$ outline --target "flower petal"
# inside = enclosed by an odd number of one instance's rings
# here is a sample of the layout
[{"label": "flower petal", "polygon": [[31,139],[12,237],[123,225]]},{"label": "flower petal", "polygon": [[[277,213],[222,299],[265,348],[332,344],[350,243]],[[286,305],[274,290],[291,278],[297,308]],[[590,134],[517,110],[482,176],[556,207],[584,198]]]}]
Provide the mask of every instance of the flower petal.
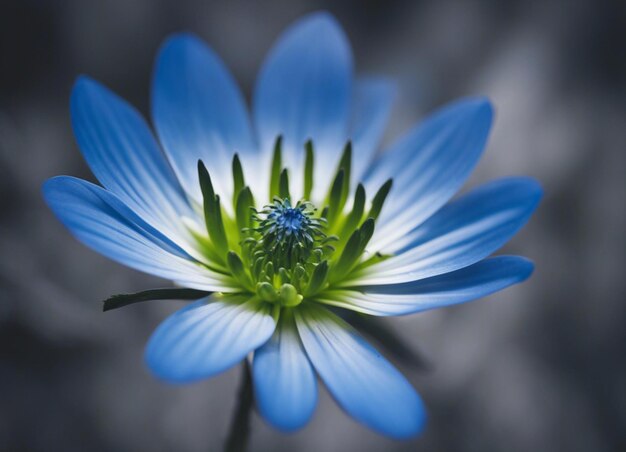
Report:
[{"label": "flower petal", "polygon": [[179,179],[188,193],[197,201],[202,200],[197,173],[197,161],[201,158],[212,175],[216,192],[224,196],[230,196],[232,190],[231,171],[232,158],[235,152],[245,155],[253,154],[256,148],[244,99],[235,81],[219,57],[199,39],[190,34],[179,34],[168,39],[161,49],[155,65],[152,95],[152,115],[159,137]]},{"label": "flower petal", "polygon": [[174,240],[178,239],[189,240],[189,235],[180,219],[184,216],[191,218],[195,216],[170,166],[145,121],[135,109],[108,89],[96,82],[84,76],[78,79],[73,88],[71,98],[71,109],[72,121],[75,137],[84,156],[93,173],[104,186],[144,219],[153,226],[163,231]]},{"label": "flower petal", "polygon": [[183,286],[207,291],[224,290],[234,287],[230,278],[212,271],[195,262],[177,245],[143,220],[116,197],[102,188],[91,183],[72,177],[60,176],[48,180],[43,187],[44,196],[51,209],[76,238],[89,247],[113,260],[141,271],[174,281]]},{"label": "flower petal", "polygon": [[407,380],[351,327],[341,319],[315,303],[306,303],[299,306],[296,312],[296,321],[299,333],[309,358],[313,365],[333,396],[346,412],[358,421],[379,432],[394,438],[406,438],[418,434],[423,428],[425,421],[425,412],[421,399]]},{"label": "flower petal", "polygon": [[271,336],[275,328],[275,321],[271,314],[271,306],[247,295],[228,295],[219,297],[213,296],[202,299],[176,312],[164,321],[155,331],[150,339],[145,352],[146,363],[152,372],[160,378],[172,382],[188,382],[209,377],[226,370],[245,358],[247,354],[265,343]]},{"label": "flower petal", "polygon": [[396,84],[390,79],[369,77],[357,80],[354,91],[354,96],[351,109],[353,114],[351,129],[351,135],[353,142],[354,153],[353,162],[353,182],[360,182],[371,162],[373,157],[379,146],[389,119],[396,92]]},{"label": "flower petal", "polygon": [[317,386],[316,377],[302,345],[290,310],[285,310],[281,315],[280,324],[269,341],[255,352],[253,367],[255,390],[255,396],[260,413],[271,424],[277,428],[287,431],[293,431],[302,427],[308,422],[314,412],[317,400]]},{"label": "flower petal", "polygon": [[357,285],[389,284],[413,281],[453,271],[470,265],[486,257],[501,247],[526,223],[537,206],[542,195],[542,189],[535,180],[528,178],[506,178],[483,185],[444,207],[425,223],[394,244],[394,249],[398,254],[379,263],[370,266],[360,273],[355,275],[352,282],[344,284]]},{"label": "flower petal", "polygon": [[269,155],[277,135],[283,135],[283,157],[290,169],[290,179],[297,199],[302,189],[302,165],[305,141],[311,137],[315,145],[315,187],[322,192],[326,190],[347,138],[352,76],[352,56],[348,41],[340,26],[332,16],[326,13],[313,13],[297,21],[284,32],[271,50],[262,67],[256,85],[253,106],[253,115],[259,136],[261,149]]},{"label": "flower petal", "polygon": [[493,115],[493,110],[489,101],[483,98],[475,98],[458,101],[438,111],[402,138],[378,159],[367,176],[365,186],[368,192],[375,192],[388,178],[393,177],[393,186],[377,223],[378,228],[373,237],[369,247],[374,251],[382,250],[423,222],[449,200],[465,181],[477,162],[485,146]]},{"label": "flower petal", "polygon": [[515,256],[499,256],[484,260],[463,269],[437,276],[416,281],[400,284],[355,287],[350,289],[325,291],[315,299],[319,302],[367,314],[381,316],[393,316],[410,314],[466,302],[481,298],[527,279],[532,273],[534,266],[528,259]]}]

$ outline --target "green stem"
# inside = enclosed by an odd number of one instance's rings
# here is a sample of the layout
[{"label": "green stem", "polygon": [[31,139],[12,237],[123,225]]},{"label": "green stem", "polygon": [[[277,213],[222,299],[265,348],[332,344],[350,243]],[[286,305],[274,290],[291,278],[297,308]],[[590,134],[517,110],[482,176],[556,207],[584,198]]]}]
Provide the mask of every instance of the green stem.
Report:
[{"label": "green stem", "polygon": [[228,435],[224,447],[224,452],[246,452],[247,446],[250,433],[250,420],[254,401],[253,397],[252,378],[250,366],[247,359],[244,359],[242,369],[242,380],[239,391],[237,403]]}]

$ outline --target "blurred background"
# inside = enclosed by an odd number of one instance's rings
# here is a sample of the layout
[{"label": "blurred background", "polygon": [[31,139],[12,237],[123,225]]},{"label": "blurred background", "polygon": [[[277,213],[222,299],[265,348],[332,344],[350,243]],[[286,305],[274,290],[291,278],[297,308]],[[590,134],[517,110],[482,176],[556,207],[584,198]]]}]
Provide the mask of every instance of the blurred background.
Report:
[{"label": "blurred background", "polygon": [[166,315],[181,306],[181,302],[152,302],[102,314],[99,301],[112,294],[163,286],[163,282],[115,264],[76,242],[44,205],[40,193],[41,182],[56,174],[69,174],[93,180],[72,137],[68,108],[69,91],[76,76],[84,72],[104,83],[147,114],[152,61],[159,45],[170,32],[189,30],[201,36],[225,59],[248,96],[264,54],[284,27],[304,13],[325,8],[337,16],[352,41],[358,72],[390,74],[399,80],[401,92],[388,133],[391,139],[436,107],[461,95],[486,94],[493,99],[498,113],[488,149],[468,186],[506,175],[531,175],[541,180],[547,195],[531,222],[503,251],[533,258],[538,268],[529,282],[470,304],[390,321],[401,336],[425,357],[428,370],[396,363],[424,397],[431,417],[424,436],[408,442],[391,441],[368,431],[343,414],[324,390],[314,420],[303,430],[291,435],[278,434],[254,414],[250,450],[257,451],[604,451],[626,450],[626,146],[626,2],[582,1],[307,1],[108,0],[104,1],[1,0],[0,13],[0,451],[201,451],[220,450],[228,430],[240,378],[239,368],[193,386],[171,387],[158,382],[143,368],[142,351],[149,334]]}]

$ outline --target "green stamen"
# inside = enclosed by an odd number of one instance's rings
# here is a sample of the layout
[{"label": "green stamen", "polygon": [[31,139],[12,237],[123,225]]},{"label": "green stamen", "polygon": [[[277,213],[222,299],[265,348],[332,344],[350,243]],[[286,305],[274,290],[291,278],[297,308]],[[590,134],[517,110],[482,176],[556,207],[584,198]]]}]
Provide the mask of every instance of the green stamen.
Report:
[{"label": "green stamen", "polygon": [[328,199],[328,216],[326,217],[331,228],[335,223],[339,216],[343,207],[341,204],[344,180],[344,171],[340,170],[337,174],[332,184],[330,193]]},{"label": "green stamen", "polygon": [[316,266],[311,277],[308,287],[306,288],[305,295],[310,296],[314,295],[322,289],[325,284],[327,280],[329,267],[328,265],[328,261],[323,261]]},{"label": "green stamen", "polygon": [[219,196],[215,194],[209,174],[203,162],[199,160],[198,165],[198,171],[203,199],[203,207],[207,232],[218,253],[218,257],[221,263],[224,263],[224,258],[228,250],[228,243],[221,212],[221,208]]},{"label": "green stamen", "polygon": [[340,232],[339,237],[343,237],[358,227],[363,215],[366,197],[365,190],[362,184],[359,184],[356,191],[352,209],[348,215],[342,227]]},{"label": "green stamen", "polygon": [[270,202],[275,196],[279,196],[279,181],[282,168],[282,136],[278,136],[275,142],[270,177],[269,196]]},{"label": "green stamen", "polygon": [[376,194],[372,202],[372,205],[368,217],[375,219],[377,219],[382,209],[383,205],[390,190],[392,186],[392,179],[389,179],[383,184]]},{"label": "green stamen", "polygon": [[349,140],[344,148],[344,150],[339,165],[339,171],[343,170],[344,172],[343,184],[342,188],[340,204],[340,209],[343,209],[347,200],[349,194],[351,173],[352,149],[352,144]]},{"label": "green stamen", "polygon": [[285,168],[280,174],[278,196],[283,199],[290,199],[289,186],[288,170]]},{"label": "green stamen", "polygon": [[237,153],[233,158],[232,166],[233,180],[234,184],[233,195],[233,207],[236,208],[238,195],[245,185],[244,175],[240,160]]},{"label": "green stamen", "polygon": [[330,277],[331,284],[344,278],[357,263],[374,232],[374,220],[370,218],[364,222],[362,226],[351,235],[339,259],[333,268]]},{"label": "green stamen", "polygon": [[282,306],[289,307],[293,307],[298,305],[303,301],[303,296],[299,294],[294,286],[290,284],[283,284],[280,289],[279,294],[279,302]]},{"label": "green stamen", "polygon": [[236,217],[237,227],[240,232],[240,238],[243,240],[245,236],[244,232],[252,226],[252,219],[250,213],[252,208],[254,208],[254,199],[250,188],[246,186],[237,194],[235,213]]},{"label": "green stamen", "polygon": [[245,287],[250,290],[253,290],[252,282],[249,277],[245,269],[243,262],[237,253],[230,251],[227,254],[227,264],[229,269],[234,277]]},{"label": "green stamen", "polygon": [[305,144],[305,149],[306,155],[305,159],[304,182],[304,199],[310,199],[313,186],[314,156],[314,152],[312,140],[308,140]]}]

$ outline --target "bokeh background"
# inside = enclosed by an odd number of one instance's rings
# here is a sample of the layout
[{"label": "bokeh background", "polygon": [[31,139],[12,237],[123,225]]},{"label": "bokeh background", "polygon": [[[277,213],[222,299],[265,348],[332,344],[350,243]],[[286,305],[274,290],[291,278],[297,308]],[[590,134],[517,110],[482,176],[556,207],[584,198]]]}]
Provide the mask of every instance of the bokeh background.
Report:
[{"label": "bokeh background", "polygon": [[488,148],[469,186],[505,175],[532,175],[543,183],[547,196],[531,222],[503,251],[530,256],[538,266],[531,281],[472,304],[392,320],[399,334],[425,357],[429,369],[398,364],[423,396],[431,414],[425,435],[409,442],[388,441],[358,425],[341,412],[324,390],[314,420],[302,431],[285,437],[254,416],[250,451],[596,451],[626,450],[626,201],[626,2],[584,1],[309,1],[105,0],[1,0],[0,11],[0,451],[194,451],[221,450],[235,402],[240,373],[236,368],[211,380],[184,387],[170,387],[153,379],[143,366],[142,349],[152,329],[181,302],[153,302],[103,314],[99,301],[109,295],[162,286],[162,282],[111,262],[77,243],[44,206],[39,187],[50,175],[69,174],[92,179],[71,135],[68,107],[69,92],[77,74],[86,73],[112,88],[147,114],[152,60],[160,43],[171,31],[190,30],[202,36],[224,58],[249,96],[258,67],[267,49],[285,26],[306,12],[327,8],[341,20],[352,42],[359,72],[391,74],[399,80],[401,91],[388,135],[395,136],[438,105],[466,94],[487,94],[494,101],[498,114]]}]

